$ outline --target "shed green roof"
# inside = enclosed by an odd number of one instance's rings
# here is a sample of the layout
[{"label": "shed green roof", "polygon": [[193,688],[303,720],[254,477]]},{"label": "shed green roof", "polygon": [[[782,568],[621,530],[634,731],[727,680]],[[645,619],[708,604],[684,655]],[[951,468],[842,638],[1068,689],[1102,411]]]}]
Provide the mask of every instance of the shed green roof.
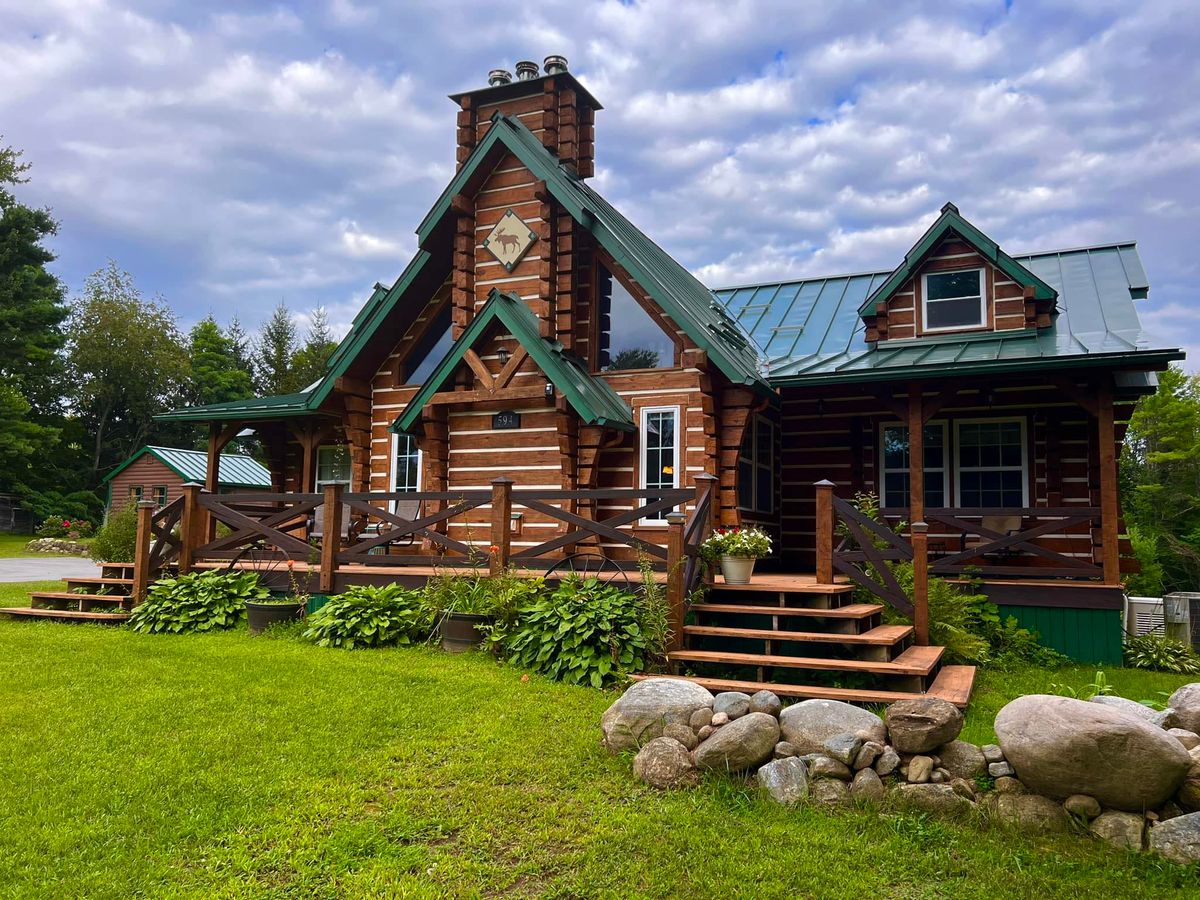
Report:
[{"label": "shed green roof", "polygon": [[[147,454],[152,455],[186,481],[204,484],[207,476],[207,454],[202,451],[186,449],[146,446],[137,451],[104,478],[102,482],[108,482],[134,462]],[[270,471],[248,455],[222,453],[220,457],[219,470],[219,485],[230,487],[253,487],[270,488],[272,485]]]},{"label": "shed green roof", "polygon": [[583,363],[559,344],[541,337],[537,318],[527,304],[517,297],[493,288],[485,304],[393,424],[392,431],[407,432],[415,426],[424,407],[462,362],[465,354],[494,322],[499,322],[513,336],[586,423],[624,430],[635,430],[631,409],[604,379],[591,375]]},{"label": "shed green roof", "polygon": [[878,292],[894,272],[870,272],[716,289],[730,314],[748,331],[767,360],[769,381],[774,385],[883,380],[1048,368],[1127,365],[1148,367],[1184,357],[1179,349],[1154,346],[1141,327],[1134,301],[1146,297],[1149,285],[1134,242],[1120,243],[1018,255],[1010,258],[1058,294],[1057,311],[1049,328],[894,339],[868,345],[860,313],[866,299]]}]

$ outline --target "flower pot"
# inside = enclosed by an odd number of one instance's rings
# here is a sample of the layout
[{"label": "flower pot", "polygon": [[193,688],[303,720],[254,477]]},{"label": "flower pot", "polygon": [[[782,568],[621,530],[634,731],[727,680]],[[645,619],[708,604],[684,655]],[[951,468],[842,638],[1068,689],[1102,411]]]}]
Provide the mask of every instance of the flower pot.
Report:
[{"label": "flower pot", "polygon": [[743,557],[723,555],[721,559],[721,568],[726,584],[746,584],[750,583],[756,561],[755,557]]},{"label": "flower pot", "polygon": [[248,624],[250,634],[255,635],[261,634],[268,627],[279,623],[295,621],[303,617],[305,610],[304,604],[292,603],[269,603],[246,601]]},{"label": "flower pot", "polygon": [[490,624],[492,620],[490,616],[462,613],[449,613],[444,618],[441,628],[443,650],[448,652],[459,653],[477,648],[482,642],[485,636],[479,629],[480,625]]}]

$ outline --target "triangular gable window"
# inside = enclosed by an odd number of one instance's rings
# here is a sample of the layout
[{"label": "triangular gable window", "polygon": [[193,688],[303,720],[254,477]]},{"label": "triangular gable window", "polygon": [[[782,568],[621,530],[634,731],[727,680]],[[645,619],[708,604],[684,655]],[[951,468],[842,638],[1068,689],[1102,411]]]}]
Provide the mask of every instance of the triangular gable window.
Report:
[{"label": "triangular gable window", "polygon": [[674,342],[620,281],[602,263],[596,266],[597,278],[598,317],[597,338],[597,368],[602,371],[667,368],[676,366]]},{"label": "triangular gable window", "polygon": [[426,380],[449,351],[453,344],[452,327],[449,304],[439,313],[420,342],[404,362],[405,374],[403,381],[404,385],[421,385]]}]

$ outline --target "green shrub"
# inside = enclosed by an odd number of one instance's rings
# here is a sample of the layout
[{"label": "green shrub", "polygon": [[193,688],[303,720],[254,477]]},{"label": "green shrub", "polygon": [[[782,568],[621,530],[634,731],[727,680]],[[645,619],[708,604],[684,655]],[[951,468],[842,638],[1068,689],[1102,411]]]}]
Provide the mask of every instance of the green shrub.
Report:
[{"label": "green shrub", "polygon": [[97,531],[91,546],[91,554],[93,559],[110,562],[133,562],[136,544],[137,526],[137,510],[135,504],[130,503],[112,511],[104,525]]},{"label": "green shrub", "polygon": [[64,493],[57,491],[47,491],[25,490],[23,494],[23,505],[30,510],[32,520],[40,522],[52,517],[60,517],[70,520],[83,519],[93,523],[101,520],[104,510],[104,503],[98,495],[91,491],[79,491]]},{"label": "green shrub", "polygon": [[1125,664],[1132,668],[1148,669],[1188,675],[1200,674],[1200,658],[1191,647],[1184,643],[1158,634],[1149,634],[1136,637],[1126,636],[1124,655]]},{"label": "green shrub", "polygon": [[72,539],[86,538],[92,536],[94,529],[92,524],[88,519],[78,518],[73,518],[68,514],[55,514],[45,518],[38,527],[35,532],[37,536],[52,538],[66,537]]},{"label": "green shrub", "polygon": [[1130,575],[1127,580],[1127,593],[1138,596],[1161,597],[1164,592],[1164,569],[1159,557],[1160,550],[1157,537],[1144,529],[1130,525],[1128,532],[1134,555],[1140,567],[1140,572]]},{"label": "green shrub", "polygon": [[310,616],[303,637],[323,647],[361,648],[411,644],[422,640],[429,634],[433,618],[431,608],[420,592],[408,590],[395,583],[384,586],[358,585],[330,599],[328,603]]},{"label": "green shrub", "polygon": [[481,575],[472,571],[470,574],[446,572],[429,579],[423,591],[425,601],[435,616],[440,617],[447,613],[456,613],[488,616],[502,619],[511,617],[517,608],[525,604],[545,588],[542,578],[523,578],[506,571],[495,576]]},{"label": "green shrub", "polygon": [[172,633],[199,632],[232,628],[237,624],[244,611],[244,602],[267,599],[271,594],[260,582],[258,573],[245,571],[233,573],[206,571],[160,580],[150,589],[146,601],[135,608],[129,622],[135,631],[155,633],[166,632]]},{"label": "green shrub", "polygon": [[507,629],[493,628],[492,638],[512,664],[546,674],[557,680],[600,687],[610,684],[627,672],[644,670],[648,657],[658,649],[651,646],[642,625],[643,606],[638,596],[591,578],[568,577],[551,593],[544,593],[519,610],[514,624]]}]

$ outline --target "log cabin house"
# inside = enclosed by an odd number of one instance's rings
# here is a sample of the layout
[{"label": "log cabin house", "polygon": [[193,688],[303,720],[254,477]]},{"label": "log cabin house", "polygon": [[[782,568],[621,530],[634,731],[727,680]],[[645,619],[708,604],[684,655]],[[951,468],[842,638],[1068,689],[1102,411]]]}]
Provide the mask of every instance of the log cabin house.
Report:
[{"label": "log cabin house", "polygon": [[[949,673],[918,629],[882,623],[882,606],[912,609],[872,562],[911,559],[947,579],[979,575],[990,598],[1079,660],[1120,659],[1121,574],[1132,564],[1118,506],[1117,458],[1129,413],[1179,351],[1150,342],[1135,309],[1150,289],[1134,241],[1010,254],[950,204],[892,270],[709,289],[592,189],[597,101],[557,56],[542,71],[523,63],[516,80],[495,70],[487,86],[457,94],[457,172],[417,227],[419,249],[393,285],[376,285],[319,382],[296,394],[175,410],[164,418],[204,425],[209,435],[208,492],[219,483],[221,448],[245,428],[263,443],[277,503],[310,519],[260,518],[206,501],[209,514],[238,529],[232,537],[177,549],[182,567],[235,555],[237,540],[268,533],[282,554],[302,555],[304,531],[324,526],[322,585],[328,591],[357,578],[398,578],[421,564],[467,560],[478,547],[511,564],[547,569],[582,550],[628,567],[640,547],[663,559],[689,559],[709,525],[759,524],[774,535],[777,552],[746,590],[715,584],[705,602],[679,608],[674,663],[715,688],[788,681],[786,694],[880,701],[927,690],[966,702],[971,673]],[[848,502],[863,492],[879,497],[881,527]],[[880,598],[874,605],[851,598],[856,582]]]}]

